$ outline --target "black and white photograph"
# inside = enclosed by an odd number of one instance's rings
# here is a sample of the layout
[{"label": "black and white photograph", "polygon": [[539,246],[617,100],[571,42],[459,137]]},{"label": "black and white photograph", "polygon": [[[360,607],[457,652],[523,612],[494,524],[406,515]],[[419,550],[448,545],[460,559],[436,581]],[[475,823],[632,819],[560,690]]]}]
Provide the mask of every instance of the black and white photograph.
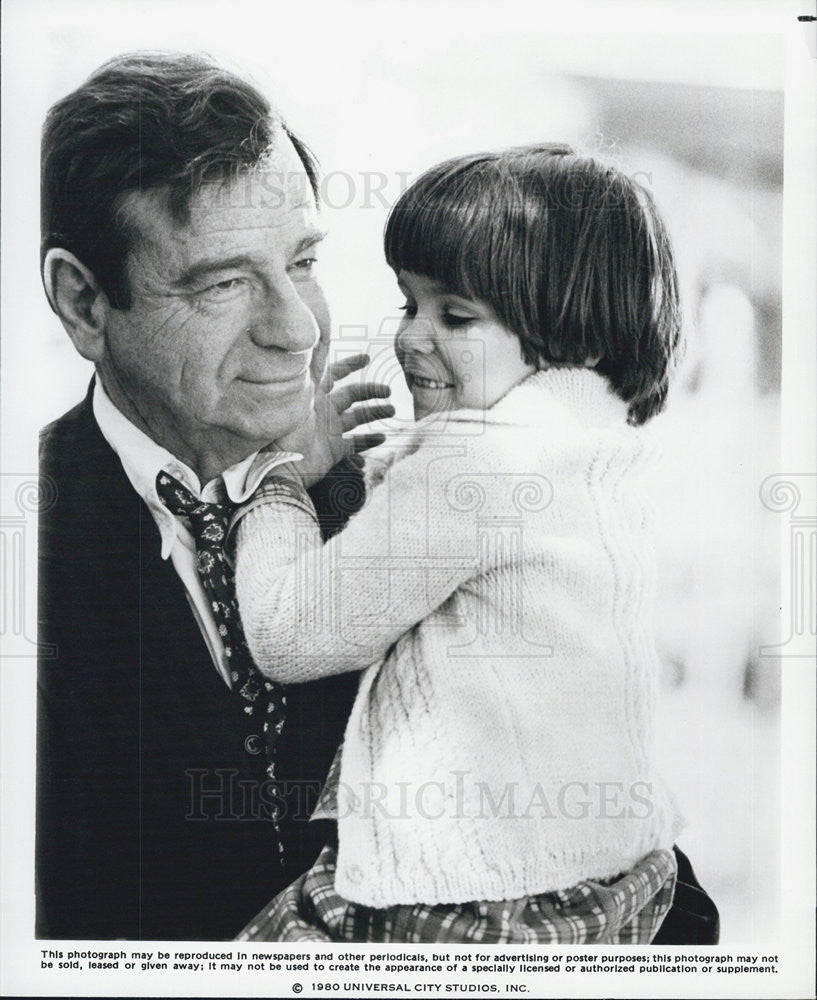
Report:
[{"label": "black and white photograph", "polygon": [[256,0],[10,0],[3,6],[2,400],[2,996],[370,996],[382,993],[604,997],[813,997],[817,474],[814,458],[817,321],[817,10],[795,2],[577,2],[353,0],[299,6]]}]

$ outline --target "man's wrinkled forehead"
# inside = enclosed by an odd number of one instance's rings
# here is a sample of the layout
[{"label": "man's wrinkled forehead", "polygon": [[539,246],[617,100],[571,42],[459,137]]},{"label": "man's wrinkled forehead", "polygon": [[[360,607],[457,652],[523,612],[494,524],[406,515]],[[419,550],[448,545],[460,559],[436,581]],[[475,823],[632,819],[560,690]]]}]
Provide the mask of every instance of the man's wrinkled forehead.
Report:
[{"label": "man's wrinkled forehead", "polygon": [[163,189],[132,193],[123,200],[121,211],[131,233],[129,256],[152,262],[151,269],[174,271],[189,264],[188,256],[206,248],[214,250],[231,245],[252,244],[260,239],[266,244],[280,242],[281,248],[302,238],[303,233],[317,231],[317,207],[309,179],[298,158],[295,164],[270,158],[255,168],[225,182],[209,182],[191,196],[186,220],[175,219],[171,210],[169,190]]},{"label": "man's wrinkled forehead", "polygon": [[296,163],[264,162],[257,167],[225,182],[209,182],[190,201],[187,229],[194,235],[201,236],[228,229],[275,228],[292,224],[293,219],[316,214],[317,208],[309,177],[298,159]]},{"label": "man's wrinkled forehead", "polygon": [[184,230],[191,235],[204,235],[226,229],[268,227],[284,224],[294,213],[317,214],[317,206],[309,178],[302,167],[287,171],[266,163],[223,181],[209,181],[191,194],[183,218],[175,218],[172,210],[170,191],[165,188],[129,193],[121,201],[120,212],[129,226],[142,230],[152,228],[151,222],[180,233]]}]

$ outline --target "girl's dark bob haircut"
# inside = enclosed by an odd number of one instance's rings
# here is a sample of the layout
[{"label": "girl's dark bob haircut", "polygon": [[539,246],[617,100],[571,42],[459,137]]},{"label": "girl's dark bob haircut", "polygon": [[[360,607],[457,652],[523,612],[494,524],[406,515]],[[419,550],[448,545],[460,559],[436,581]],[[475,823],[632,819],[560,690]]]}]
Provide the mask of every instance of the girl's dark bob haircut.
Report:
[{"label": "girl's dark bob haircut", "polygon": [[523,358],[531,364],[594,365],[629,407],[628,422],[639,425],[661,410],[666,400],[670,371],[681,340],[681,318],[677,275],[668,234],[649,191],[617,169],[593,157],[578,155],[568,145],[544,144],[454,158],[429,169],[400,196],[389,216],[385,233],[385,257],[395,273],[405,270],[432,278],[457,295],[481,300],[491,306],[499,321],[519,338]]}]

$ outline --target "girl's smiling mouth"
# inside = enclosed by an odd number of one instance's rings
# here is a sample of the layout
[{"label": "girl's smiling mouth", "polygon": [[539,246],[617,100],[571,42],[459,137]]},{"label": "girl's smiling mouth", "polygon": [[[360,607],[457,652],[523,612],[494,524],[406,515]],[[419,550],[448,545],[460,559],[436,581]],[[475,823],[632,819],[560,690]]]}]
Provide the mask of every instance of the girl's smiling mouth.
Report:
[{"label": "girl's smiling mouth", "polygon": [[410,391],[415,388],[426,389],[434,389],[438,390],[454,388],[454,384],[422,376],[418,374],[406,371],[405,376]]}]

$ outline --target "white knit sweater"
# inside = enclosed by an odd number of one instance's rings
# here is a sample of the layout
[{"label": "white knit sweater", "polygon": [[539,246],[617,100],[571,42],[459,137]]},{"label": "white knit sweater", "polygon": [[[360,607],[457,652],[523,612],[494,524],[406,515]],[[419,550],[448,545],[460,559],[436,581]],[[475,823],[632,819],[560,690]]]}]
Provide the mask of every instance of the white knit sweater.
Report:
[{"label": "white knit sweater", "polygon": [[322,546],[315,523],[302,509],[284,502],[255,508],[240,523],[236,586],[251,653],[262,670],[285,684],[366,667],[346,731],[339,784],[339,845],[336,889],[343,897],[370,906],[508,899],[569,887],[584,879],[609,877],[627,870],[652,849],[670,847],[681,825],[672,801],[653,769],[652,738],[657,662],[652,633],[653,560],[639,474],[650,462],[650,438],[626,423],[626,406],[597,374],[585,369],[550,369],[527,378],[488,411],[458,411],[445,421],[425,420],[373,457],[368,502],[341,534]]}]

